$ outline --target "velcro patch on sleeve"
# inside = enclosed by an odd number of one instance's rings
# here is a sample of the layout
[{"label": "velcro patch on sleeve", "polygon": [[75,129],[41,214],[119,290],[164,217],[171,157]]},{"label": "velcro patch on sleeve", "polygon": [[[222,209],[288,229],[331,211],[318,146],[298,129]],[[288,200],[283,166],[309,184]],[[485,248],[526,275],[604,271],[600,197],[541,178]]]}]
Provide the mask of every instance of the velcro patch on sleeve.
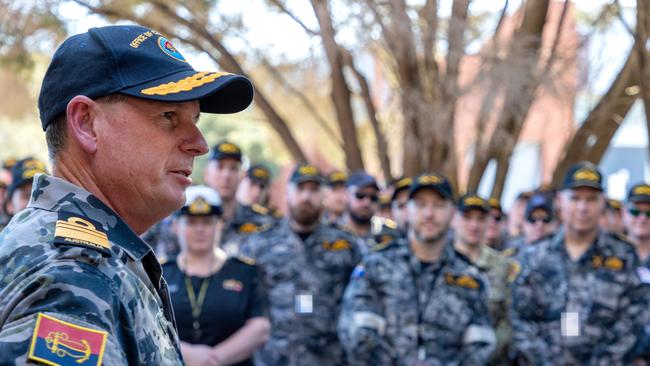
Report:
[{"label": "velcro patch on sleeve", "polygon": [[28,359],[49,365],[73,366],[71,365],[97,366],[101,365],[107,338],[107,332],[96,330],[58,319],[39,312],[29,350]]}]

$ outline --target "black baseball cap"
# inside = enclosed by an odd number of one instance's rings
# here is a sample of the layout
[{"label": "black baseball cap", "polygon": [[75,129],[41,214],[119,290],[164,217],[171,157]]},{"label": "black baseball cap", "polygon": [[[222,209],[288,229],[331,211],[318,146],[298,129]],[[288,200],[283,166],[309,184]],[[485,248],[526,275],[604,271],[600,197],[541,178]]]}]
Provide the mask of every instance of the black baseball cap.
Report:
[{"label": "black baseball cap", "polygon": [[35,175],[41,173],[47,174],[46,164],[39,160],[29,157],[16,162],[12,169],[12,181],[7,190],[7,197],[10,199],[16,189],[26,184],[32,184]]},{"label": "black baseball cap", "polygon": [[409,199],[413,198],[416,192],[422,189],[427,188],[432,189],[439,193],[445,198],[449,200],[454,200],[454,198],[451,186],[448,180],[444,176],[434,173],[427,173],[419,175],[415,178],[409,188]]},{"label": "black baseball cap", "polygon": [[606,207],[611,210],[616,211],[617,211],[621,210],[622,206],[622,202],[619,200],[611,198],[608,198],[606,201]]},{"label": "black baseball cap", "polygon": [[319,170],[316,166],[308,164],[303,163],[297,165],[292,174],[290,180],[291,183],[314,182],[318,184],[323,184],[324,180]]},{"label": "black baseball cap", "polygon": [[589,162],[579,162],[570,167],[565,175],[564,180],[563,189],[572,189],[582,187],[587,187],[602,191],[603,191],[602,179],[602,175],[598,169],[597,166]]},{"label": "black baseball cap", "polygon": [[413,179],[409,177],[400,177],[394,181],[392,185],[393,187],[393,191],[391,199],[391,201],[394,201],[399,193],[403,191],[408,189],[413,182]]},{"label": "black baseball cap", "polygon": [[491,209],[493,209],[497,210],[501,213],[503,213],[503,210],[501,205],[499,199],[493,197],[488,199],[488,204]]},{"label": "black baseball cap", "polygon": [[330,186],[345,185],[347,182],[348,177],[347,173],[346,173],[342,171],[334,171],[327,175],[327,184]]},{"label": "black baseball cap", "polygon": [[640,183],[633,186],[629,191],[627,201],[631,203],[646,202],[650,203],[650,185],[644,183]]},{"label": "black baseball cap", "polygon": [[208,113],[234,113],[243,110],[251,103],[253,96],[253,87],[249,80],[243,76],[222,72],[198,72],[192,68],[186,60],[165,36],[153,30],[141,26],[131,25],[117,25],[89,29],[87,32],[68,37],[60,46],[54,55],[43,80],[38,103],[43,131],[52,122],[66,111],[67,104],[74,96],[83,95],[93,99],[115,93],[119,93],[139,98],[167,102],[184,102],[198,100],[200,104],[200,111]]},{"label": "black baseball cap", "polygon": [[457,207],[460,212],[465,213],[471,210],[479,210],[486,213],[490,210],[489,202],[475,193],[469,193],[462,196],[459,200]]},{"label": "black baseball cap", "polygon": [[227,158],[231,158],[241,162],[242,156],[241,149],[236,145],[230,142],[226,141],[221,141],[214,146],[211,153],[210,158],[212,160],[219,160]]},{"label": "black baseball cap", "polygon": [[532,196],[529,200],[526,206],[525,213],[525,217],[526,219],[530,218],[533,212],[538,209],[542,209],[550,215],[554,215],[553,199],[546,194],[541,193],[537,193]]},{"label": "black baseball cap", "polygon": [[359,188],[372,187],[378,190],[380,189],[375,178],[371,175],[364,171],[357,171],[349,175],[346,185],[349,187],[355,186]]},{"label": "black baseball cap", "polygon": [[269,169],[265,165],[261,164],[254,164],[249,167],[247,172],[247,176],[251,181],[256,183],[265,188],[269,183],[271,178],[271,173]]}]

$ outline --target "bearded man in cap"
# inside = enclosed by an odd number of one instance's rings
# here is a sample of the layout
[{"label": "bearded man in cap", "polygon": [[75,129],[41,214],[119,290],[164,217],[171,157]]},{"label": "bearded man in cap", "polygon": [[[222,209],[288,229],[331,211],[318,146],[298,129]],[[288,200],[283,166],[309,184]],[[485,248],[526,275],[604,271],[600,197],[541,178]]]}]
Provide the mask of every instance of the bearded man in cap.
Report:
[{"label": "bearded man in cap", "polygon": [[30,201],[26,209],[17,214],[0,237],[0,364],[44,363],[51,365],[85,364],[90,365],[181,365],[182,360],[167,286],[153,250],[137,236],[184,204],[184,190],[190,185],[193,159],[208,152],[207,144],[197,126],[200,113],[231,113],[241,111],[251,103],[253,91],[250,82],[242,76],[218,72],[196,72],[167,38],[156,31],[138,26],[119,25],[92,29],[69,38],[58,48],[44,77],[38,103],[52,165],[53,176],[35,175]]},{"label": "bearded man in cap", "polygon": [[300,163],[292,174],[287,190],[287,202],[289,211],[287,217],[267,231],[253,235],[242,245],[242,254],[255,260],[262,273],[262,287],[266,292],[270,309],[271,333],[269,341],[264,345],[256,359],[257,365],[297,366],[328,365],[341,365],[345,363],[343,349],[337,337],[336,323],[341,309],[341,297],[354,267],[360,260],[360,253],[352,234],[343,230],[336,224],[323,224],[321,218],[323,207],[323,188],[324,180],[315,166]]}]

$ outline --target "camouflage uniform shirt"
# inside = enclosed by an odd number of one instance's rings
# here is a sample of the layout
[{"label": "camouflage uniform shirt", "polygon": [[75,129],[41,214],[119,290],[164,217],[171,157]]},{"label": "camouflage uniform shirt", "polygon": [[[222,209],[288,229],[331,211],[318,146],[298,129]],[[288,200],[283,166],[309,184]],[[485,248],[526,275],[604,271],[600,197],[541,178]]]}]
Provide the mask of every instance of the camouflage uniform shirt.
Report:
[{"label": "camouflage uniform shirt", "polygon": [[30,203],[25,210],[16,215],[0,235],[0,364],[7,365],[31,363],[35,360],[56,364],[157,365],[177,365],[182,363],[176,331],[166,283],[161,276],[161,269],[151,249],[109,208],[97,198],[81,188],[60,179],[44,175],[36,175]]},{"label": "camouflage uniform shirt", "polygon": [[413,254],[407,241],[394,243],[379,250],[371,251],[355,270],[344,296],[342,313],[339,323],[339,334],[351,364],[366,365],[485,365],[494,347],[495,337],[488,313],[488,289],[484,278],[468,259],[455,251],[451,243],[446,244],[440,260],[434,263],[424,264]]},{"label": "camouflage uniform shirt", "polygon": [[570,258],[564,245],[564,233],[561,229],[555,236],[543,240],[523,250],[520,257],[522,272],[514,282],[512,292],[513,300],[512,323],[515,348],[519,358],[535,365],[613,365],[630,364],[630,352],[638,340],[642,325],[645,290],[637,273],[638,257],[630,244],[613,235],[601,233],[587,251],[576,262]]},{"label": "camouflage uniform shirt", "polygon": [[497,343],[490,364],[501,365],[508,363],[509,346],[511,342],[512,332],[508,313],[511,305],[511,294],[510,281],[519,272],[520,268],[519,264],[510,258],[505,258],[495,250],[483,244],[479,257],[474,264],[486,274],[489,286],[489,309],[493,325],[495,329]]},{"label": "camouflage uniform shirt", "polygon": [[254,235],[245,242],[242,248],[243,255],[254,258],[262,273],[262,287],[267,295],[270,309],[271,333],[269,341],[264,345],[257,358],[257,365],[276,365],[281,366],[304,365],[344,365],[343,351],[337,336],[336,325],[339,314],[342,295],[351,273],[355,266],[360,260],[359,250],[354,244],[354,235],[335,226],[321,224],[303,241],[291,228],[288,220],[284,219],[271,229]]},{"label": "camouflage uniform shirt", "polygon": [[238,257],[242,243],[252,234],[262,231],[267,230],[276,223],[277,219],[271,214],[268,209],[262,206],[255,204],[251,206],[247,206],[237,203],[234,214],[232,219],[225,222],[221,240],[221,247],[232,257]]}]

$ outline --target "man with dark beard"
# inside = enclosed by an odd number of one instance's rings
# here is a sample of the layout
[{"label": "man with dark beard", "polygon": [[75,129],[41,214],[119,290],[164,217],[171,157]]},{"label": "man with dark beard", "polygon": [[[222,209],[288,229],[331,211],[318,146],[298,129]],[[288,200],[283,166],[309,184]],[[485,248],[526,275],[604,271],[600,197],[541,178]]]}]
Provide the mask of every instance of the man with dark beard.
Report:
[{"label": "man with dark beard", "polygon": [[345,365],[342,347],[337,337],[336,324],[339,314],[342,295],[354,267],[360,260],[360,253],[352,234],[339,228],[336,224],[322,224],[321,217],[323,206],[323,180],[318,169],[310,165],[301,164],[293,171],[287,191],[288,216],[267,231],[255,234],[248,239],[241,248],[241,253],[255,260],[259,266],[262,276],[261,282],[268,299],[272,327],[270,339],[259,352],[256,361],[257,365]]},{"label": "man with dark beard", "polygon": [[494,347],[495,335],[490,323],[488,308],[488,289],[485,278],[467,258],[454,250],[448,231],[454,210],[453,195],[448,179],[436,174],[425,174],[416,178],[409,189],[408,213],[409,229],[407,239],[398,239],[391,244],[373,248],[355,270],[343,298],[342,313],[339,323],[339,334],[350,362],[356,365],[415,365],[419,366],[448,365],[485,365]]}]

